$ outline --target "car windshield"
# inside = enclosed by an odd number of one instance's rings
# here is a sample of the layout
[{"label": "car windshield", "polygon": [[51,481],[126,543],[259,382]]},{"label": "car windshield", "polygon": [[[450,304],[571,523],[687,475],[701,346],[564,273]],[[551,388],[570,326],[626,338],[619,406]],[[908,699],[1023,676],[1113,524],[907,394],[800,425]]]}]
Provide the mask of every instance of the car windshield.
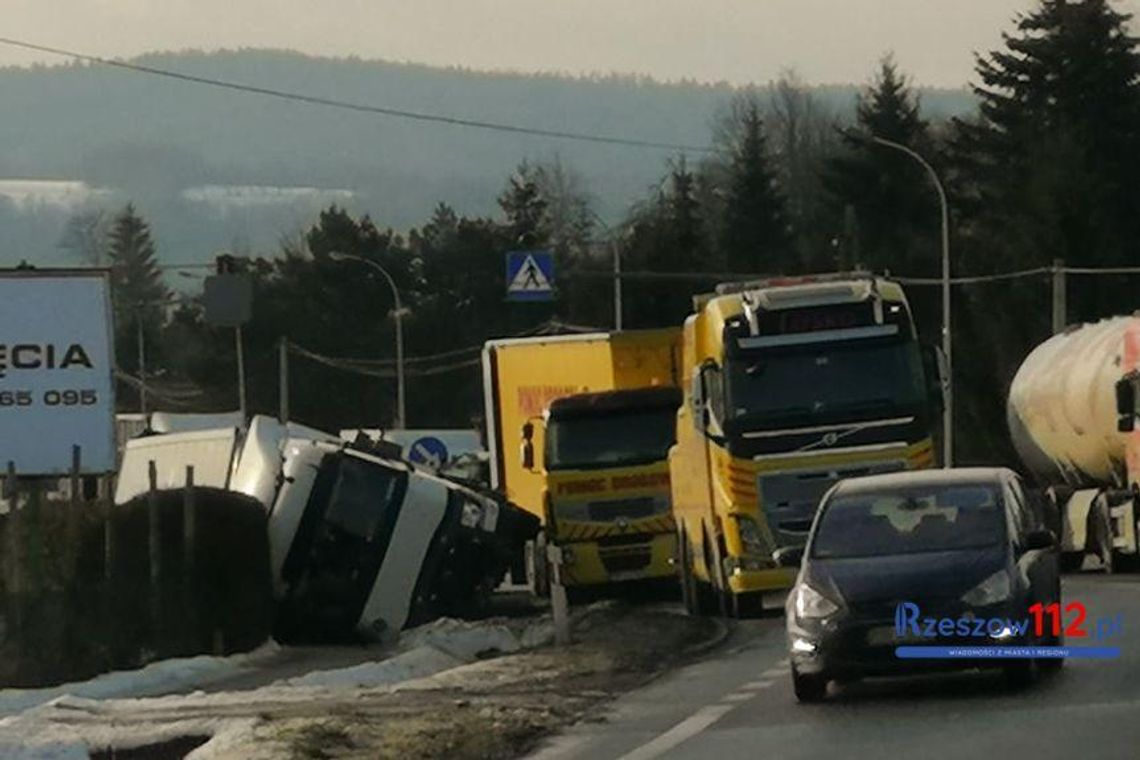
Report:
[{"label": "car windshield", "polygon": [[989,486],[954,486],[909,490],[892,490],[840,493],[826,503],[812,543],[812,558],[855,558],[955,550],[993,546],[1006,538],[1004,510],[997,488]]},{"label": "car windshield", "polygon": [[664,461],[675,438],[675,408],[663,407],[597,415],[575,415],[549,421],[546,434],[545,465],[547,470],[589,469]]},{"label": "car windshield", "polygon": [[921,403],[924,397],[924,380],[921,356],[916,342],[895,340],[865,340],[783,347],[754,352],[728,362],[728,418],[758,415],[776,419],[823,416],[880,409],[888,413],[892,407],[911,406]]}]

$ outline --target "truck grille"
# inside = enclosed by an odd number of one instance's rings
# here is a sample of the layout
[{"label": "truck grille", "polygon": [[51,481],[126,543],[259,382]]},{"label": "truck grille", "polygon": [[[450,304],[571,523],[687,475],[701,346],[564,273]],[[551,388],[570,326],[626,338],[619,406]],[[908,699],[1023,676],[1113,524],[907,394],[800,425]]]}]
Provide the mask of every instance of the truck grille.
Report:
[{"label": "truck grille", "polygon": [[837,482],[842,479],[867,475],[900,471],[905,469],[905,461],[889,461],[834,468],[779,473],[759,476],[758,485],[761,506],[778,546],[803,544],[822,496]]},{"label": "truck grille", "polygon": [[656,514],[656,506],[654,497],[640,497],[636,498],[591,502],[588,506],[588,516],[591,521],[600,522],[608,522],[624,518],[630,520],[645,518]]},{"label": "truck grille", "polygon": [[648,544],[618,548],[600,548],[600,555],[601,561],[608,574],[639,571],[646,569],[651,563],[651,548]]}]

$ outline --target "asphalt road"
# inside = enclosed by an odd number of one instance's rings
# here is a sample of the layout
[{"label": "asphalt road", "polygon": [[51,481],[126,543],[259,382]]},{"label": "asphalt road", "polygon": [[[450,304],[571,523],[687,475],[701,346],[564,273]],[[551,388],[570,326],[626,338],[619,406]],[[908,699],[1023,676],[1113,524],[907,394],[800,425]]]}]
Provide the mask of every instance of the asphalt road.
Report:
[{"label": "asphalt road", "polygon": [[583,758],[635,760],[695,758],[835,759],[1014,757],[1053,758],[1140,758],[1140,576],[1086,574],[1065,578],[1065,600],[1085,603],[1091,629],[1098,618],[1123,615],[1122,633],[1112,641],[1066,643],[1120,646],[1122,656],[1115,660],[1069,660],[1060,674],[1043,677],[1024,689],[1009,688],[999,673],[974,672],[906,679],[875,679],[839,687],[833,684],[825,703],[798,705],[791,690],[781,619],[740,622],[726,646],[705,659],[671,673],[615,702],[604,712],[545,743],[532,757],[544,760]]}]

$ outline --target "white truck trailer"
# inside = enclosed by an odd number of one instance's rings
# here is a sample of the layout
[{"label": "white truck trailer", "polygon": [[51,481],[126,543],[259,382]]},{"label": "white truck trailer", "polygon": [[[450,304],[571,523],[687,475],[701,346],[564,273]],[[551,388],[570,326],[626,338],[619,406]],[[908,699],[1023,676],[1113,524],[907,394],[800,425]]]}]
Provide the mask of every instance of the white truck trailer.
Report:
[{"label": "white truck trailer", "polygon": [[1030,353],[1017,372],[1009,391],[1007,414],[1012,440],[1022,461],[1059,509],[1063,566],[1076,570],[1089,553],[1099,558],[1105,572],[1140,566],[1137,525],[1140,472],[1140,431],[1136,431],[1137,383],[1140,373],[1140,316],[1112,318],[1071,328],[1046,340]]}]

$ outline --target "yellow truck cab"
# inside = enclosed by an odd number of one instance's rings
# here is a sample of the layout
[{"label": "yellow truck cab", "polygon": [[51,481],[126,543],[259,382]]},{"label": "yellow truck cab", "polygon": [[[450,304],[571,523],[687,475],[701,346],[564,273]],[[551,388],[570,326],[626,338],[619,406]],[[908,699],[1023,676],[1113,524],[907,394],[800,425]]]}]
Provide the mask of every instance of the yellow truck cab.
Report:
[{"label": "yellow truck cab", "polygon": [[679,573],[683,597],[689,612],[734,614],[781,606],[796,570],[781,564],[782,550],[803,546],[822,495],[841,478],[935,466],[934,436],[942,401],[939,365],[935,350],[921,350],[903,288],[896,282],[861,272],[720,285],[714,293],[695,297],[695,312],[685,322],[682,340],[683,403],[677,414],[677,441],[669,456],[674,515],[677,524]]},{"label": "yellow truck cab", "polygon": [[547,593],[551,576],[544,560],[548,543],[562,548],[562,582],[570,589],[598,588],[610,583],[674,579],[675,534],[671,513],[668,452],[674,441],[676,412],[683,396],[676,384],[680,330],[670,329],[490,341],[484,349],[484,382],[492,484],[512,502],[540,517],[544,528],[522,564],[537,594]]}]

